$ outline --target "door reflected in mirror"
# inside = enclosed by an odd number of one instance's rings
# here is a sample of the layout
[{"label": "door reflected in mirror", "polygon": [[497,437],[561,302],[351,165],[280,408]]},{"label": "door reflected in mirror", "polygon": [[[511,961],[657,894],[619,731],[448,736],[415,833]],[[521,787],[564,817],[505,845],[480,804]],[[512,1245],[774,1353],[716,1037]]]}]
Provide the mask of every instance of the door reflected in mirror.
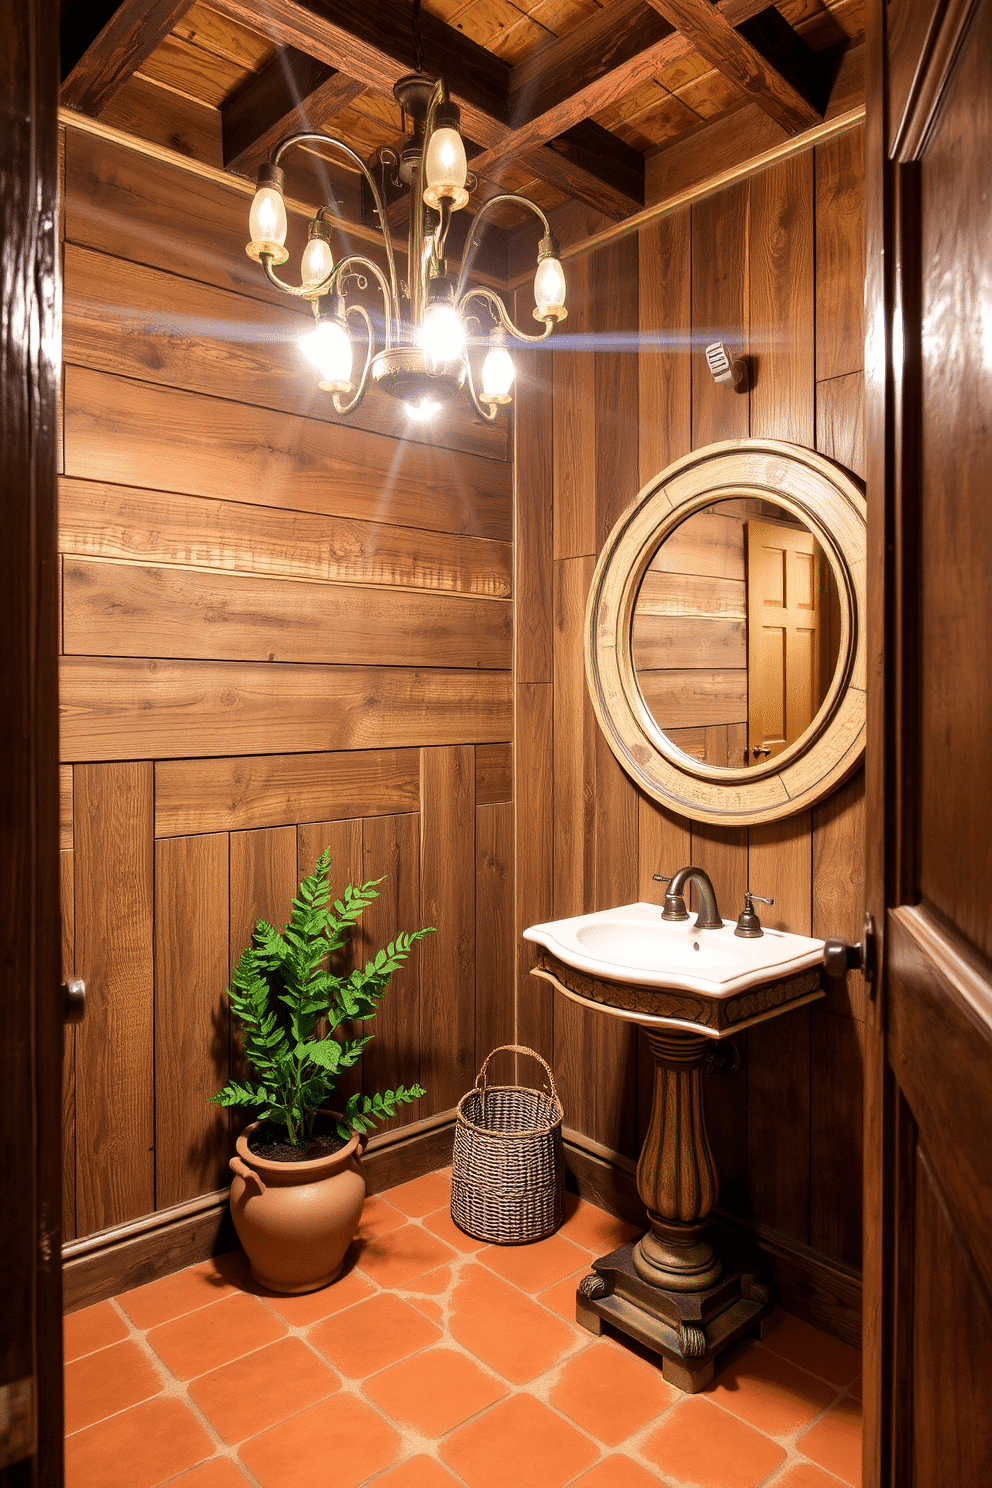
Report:
[{"label": "door reflected in mirror", "polygon": [[831,563],[814,533],[789,511],[769,499],[742,497],[721,500],[687,517],[655,550],[637,593],[631,632],[632,661],[640,693],[656,724],[675,748],[708,766],[738,770],[776,758],[810,731],[827,697],[838,663],[841,629],[839,594]]}]

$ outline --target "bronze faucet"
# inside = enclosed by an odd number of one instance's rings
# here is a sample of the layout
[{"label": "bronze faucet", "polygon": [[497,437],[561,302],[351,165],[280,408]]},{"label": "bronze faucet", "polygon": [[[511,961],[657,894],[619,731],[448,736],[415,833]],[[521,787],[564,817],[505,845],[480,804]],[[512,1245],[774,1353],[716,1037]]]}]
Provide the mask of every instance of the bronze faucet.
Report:
[{"label": "bronze faucet", "polygon": [[684,901],[684,887],[689,882],[695,883],[699,902],[698,912],[694,929],[723,929],[723,922],[717,904],[714,888],[705,870],[694,866],[680,868],[672,878],[658,874],[653,875],[655,880],[668,883],[662,916],[665,921],[678,921],[690,918]]}]

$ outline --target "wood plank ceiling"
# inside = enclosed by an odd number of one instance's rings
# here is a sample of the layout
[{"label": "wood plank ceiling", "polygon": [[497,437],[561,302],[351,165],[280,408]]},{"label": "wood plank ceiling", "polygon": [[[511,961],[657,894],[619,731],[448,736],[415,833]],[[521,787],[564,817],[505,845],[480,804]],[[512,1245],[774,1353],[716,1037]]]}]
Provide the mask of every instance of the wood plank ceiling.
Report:
[{"label": "wood plank ceiling", "polygon": [[[829,111],[849,105],[860,87],[856,65],[863,38],[864,0],[599,0],[424,0],[420,22],[424,70],[445,77],[459,105],[472,169],[479,179],[474,205],[499,191],[519,191],[546,209],[566,243],[576,238],[575,207],[582,208],[585,231],[624,221],[644,208],[656,158],[695,139],[705,159],[708,130],[756,106],[772,128],[762,138],[783,141],[816,127]],[[248,178],[280,138],[303,127],[339,134],[367,158],[402,139],[402,121],[391,91],[395,80],[415,67],[414,0],[276,0],[152,0],[62,0],[62,103],[70,108]],[[358,218],[356,177],[335,161],[321,169],[340,215]],[[496,238],[508,267],[514,262],[513,235],[534,237],[534,219],[500,207]],[[314,179],[301,170],[287,189],[317,204]]]}]

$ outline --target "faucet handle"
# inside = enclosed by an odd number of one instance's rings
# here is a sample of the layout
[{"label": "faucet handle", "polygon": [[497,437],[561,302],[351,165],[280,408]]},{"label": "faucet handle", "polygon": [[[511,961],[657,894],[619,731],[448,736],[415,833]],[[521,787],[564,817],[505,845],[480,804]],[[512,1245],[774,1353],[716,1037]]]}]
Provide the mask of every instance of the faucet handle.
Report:
[{"label": "faucet handle", "polygon": [[756,895],[748,887],[744,895],[744,906],[737,923],[734,934],[742,938],[759,938],[764,934],[760,921],[754,907],[755,900],[762,903],[772,905],[775,899]]},{"label": "faucet handle", "polygon": [[654,873],[652,876],[653,881],[667,883],[671,882],[673,876],[669,875],[665,875],[658,873]]},{"label": "faucet handle", "polygon": [[[690,918],[682,894],[674,894],[670,891],[666,891],[662,917],[666,921],[678,921]],[[674,876],[655,873],[652,877],[654,881],[670,884]]]}]

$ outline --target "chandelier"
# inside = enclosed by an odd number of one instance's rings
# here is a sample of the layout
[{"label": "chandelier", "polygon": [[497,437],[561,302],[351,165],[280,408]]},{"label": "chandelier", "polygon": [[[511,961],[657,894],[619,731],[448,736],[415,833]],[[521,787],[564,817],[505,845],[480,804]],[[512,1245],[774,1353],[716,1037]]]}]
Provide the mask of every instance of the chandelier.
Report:
[{"label": "chandelier", "polygon": [[[298,133],[283,139],[260,169],[250,213],[247,255],[260,264],[270,282],[288,295],[311,301],[317,327],[303,340],[303,350],[320,374],[319,388],[332,394],[335,411],[346,416],[359,406],[370,382],[404,403],[409,417],[427,419],[466,385],[477,414],[490,422],[512,398],[514,369],[508,341],[541,342],[566,315],[564,276],[548,220],[539,206],[516,194],[498,194],[482,204],[473,219],[464,246],[457,280],[448,270],[445,249],[452,214],[466,206],[474,179],[469,177],[457,106],[450,100],[445,83],[411,73],[397,81],[393,92],[412,127],[400,150],[380,149],[374,164],[396,184],[410,187],[406,282],[398,278],[394,246],[381,188],[372,168],[344,141],[323,133]],[[298,287],[280,280],[275,267],[288,260],[283,156],[296,145],[331,147],[358,168],[367,186],[384,239],[385,271],[367,255],[349,253],[335,262],[326,205],[319,207],[309,226]],[[535,214],[545,229],[538,248],[533,315],[544,329],[529,335],[513,323],[501,298],[487,287],[467,286],[467,275],[487,214],[510,202]],[[371,282],[381,295],[382,313],[373,315],[353,294],[368,291]],[[356,377],[354,333],[365,358]]]}]

